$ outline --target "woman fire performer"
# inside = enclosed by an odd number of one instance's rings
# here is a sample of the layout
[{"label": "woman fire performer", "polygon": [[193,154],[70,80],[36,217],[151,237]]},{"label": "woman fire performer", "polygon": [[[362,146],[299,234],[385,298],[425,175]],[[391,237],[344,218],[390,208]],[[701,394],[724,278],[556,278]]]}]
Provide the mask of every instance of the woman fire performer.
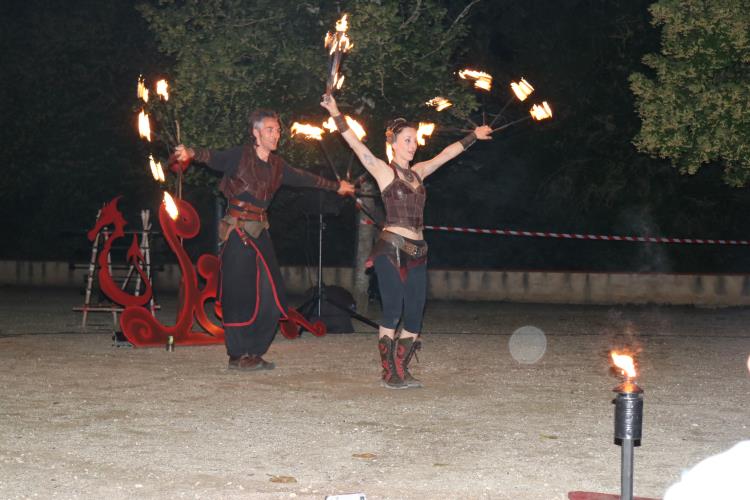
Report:
[{"label": "woman fire performer", "polygon": [[[325,93],[321,106],[328,110],[337,128],[364,166],[377,182],[386,212],[386,221],[368,260],[368,265],[374,265],[378,281],[383,308],[379,331],[378,347],[383,368],[382,382],[385,387],[396,389],[411,387],[421,387],[421,383],[410,374],[408,366],[416,351],[421,348],[420,334],[426,295],[426,273],[427,245],[423,238],[423,215],[426,192],[423,183],[424,179],[450,160],[462,153],[477,140],[491,140],[491,127],[484,125],[478,127],[466,137],[448,146],[432,159],[410,166],[417,148],[417,126],[401,117],[389,123],[386,130],[386,140],[392,147],[393,159],[389,164],[375,157],[349,128],[333,97]],[[404,320],[398,336],[396,329],[400,319]]]}]

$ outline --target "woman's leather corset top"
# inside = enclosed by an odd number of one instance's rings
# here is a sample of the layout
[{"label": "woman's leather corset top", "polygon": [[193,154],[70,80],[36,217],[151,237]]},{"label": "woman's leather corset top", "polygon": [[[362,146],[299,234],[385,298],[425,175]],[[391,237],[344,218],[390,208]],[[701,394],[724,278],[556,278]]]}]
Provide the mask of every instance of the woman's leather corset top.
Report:
[{"label": "woman's leather corset top", "polygon": [[381,195],[384,205],[386,213],[386,226],[396,226],[403,227],[419,233],[423,228],[423,216],[426,197],[426,191],[422,182],[418,175],[414,175],[420,184],[415,189],[411,184],[396,176],[392,182],[382,191]]}]

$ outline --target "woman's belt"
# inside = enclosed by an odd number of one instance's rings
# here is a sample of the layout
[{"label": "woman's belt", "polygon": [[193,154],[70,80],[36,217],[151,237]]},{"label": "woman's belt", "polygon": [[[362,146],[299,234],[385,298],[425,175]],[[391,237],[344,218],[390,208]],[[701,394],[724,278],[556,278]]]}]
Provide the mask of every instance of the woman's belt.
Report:
[{"label": "woman's belt", "polygon": [[425,256],[427,254],[428,248],[427,244],[419,245],[407,241],[406,238],[398,234],[387,231],[381,231],[379,238],[380,239],[389,243],[413,258],[417,258]]}]

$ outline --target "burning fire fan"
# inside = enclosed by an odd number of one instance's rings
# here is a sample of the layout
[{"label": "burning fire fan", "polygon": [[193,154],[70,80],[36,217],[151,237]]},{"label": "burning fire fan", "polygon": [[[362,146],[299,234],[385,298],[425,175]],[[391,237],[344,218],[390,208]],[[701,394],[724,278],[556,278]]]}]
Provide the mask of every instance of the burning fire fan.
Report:
[{"label": "burning fire fan", "polygon": [[[533,104],[529,110],[529,115],[503,123],[501,121],[508,106],[516,101],[523,102],[536,90],[525,78],[521,78],[518,82],[512,81],[509,86],[511,91],[510,96],[498,113],[494,117],[488,126],[493,127],[500,122],[500,126],[493,128],[493,132],[501,131],[519,123],[529,120],[540,121],[552,118],[553,113],[548,101]],[[473,88],[483,93],[482,103],[486,103],[486,94],[492,92],[494,80],[492,76],[485,72],[466,68],[459,71],[458,75],[461,79],[473,82]],[[456,110],[451,101],[444,97],[438,96],[424,103],[428,106],[434,108],[438,113],[447,110],[455,117],[476,129],[477,123],[464,113]],[[472,129],[464,128],[439,127],[441,132],[450,133],[469,133]],[[483,108],[482,115],[484,125],[486,113]]]}]

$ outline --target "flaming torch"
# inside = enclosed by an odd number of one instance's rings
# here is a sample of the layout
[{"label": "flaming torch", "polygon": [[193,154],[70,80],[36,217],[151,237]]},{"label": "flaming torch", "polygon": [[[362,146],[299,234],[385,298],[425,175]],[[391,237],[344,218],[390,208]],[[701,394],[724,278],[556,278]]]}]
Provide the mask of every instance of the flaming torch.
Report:
[{"label": "flaming torch", "polygon": [[390,143],[386,143],[386,156],[390,165],[393,160],[394,155],[392,147]]},{"label": "flaming torch", "polygon": [[500,111],[493,119],[490,124],[491,128],[503,114],[505,110],[515,98],[522,102],[526,100],[526,98],[534,92],[534,87],[522,77],[519,82],[511,82],[510,86],[513,94],[506,102]]},{"label": "flaming torch", "polygon": [[453,105],[449,100],[440,96],[436,96],[436,97],[424,103],[428,106],[433,107],[437,110],[436,111],[440,112],[449,107]]},{"label": "flaming torch", "polygon": [[166,191],[164,191],[163,202],[165,209],[172,220],[176,220],[179,214],[178,208],[174,200],[170,194]]},{"label": "flaming torch", "polygon": [[552,111],[549,105],[545,100],[541,105],[535,104],[532,107],[529,111],[530,115],[508,123],[496,128],[491,131],[494,132],[500,131],[522,122],[531,119],[538,121],[549,119],[552,117]]},{"label": "flaming torch", "polygon": [[[343,116],[350,128],[360,141],[362,141],[366,135],[366,131],[362,125],[354,119],[347,115]],[[321,126],[331,132],[337,131],[338,129],[331,116]],[[347,168],[347,172],[346,176],[347,180],[351,179],[351,169],[354,156],[353,150],[352,152],[351,150],[349,163]]]},{"label": "flaming torch", "polygon": [[[436,96],[436,97],[424,103],[430,107],[434,107],[436,111],[440,112],[444,110],[453,106],[452,102],[445,98],[440,96]],[[451,112],[452,115],[460,119],[464,120],[468,123],[475,127],[479,126],[467,116],[463,113],[455,110],[455,107]]]},{"label": "flaming torch", "polygon": [[342,181],[329,155],[322,142],[322,134],[325,132],[323,128],[309,124],[294,122],[290,129],[292,137],[296,135],[300,135],[307,139],[313,139],[317,141],[321,151],[323,154],[330,168],[338,181]]},{"label": "flaming torch", "polygon": [[520,82],[511,82],[511,88],[516,97],[522,102],[531,94],[534,90],[533,86],[523,78],[521,78]]},{"label": "flaming torch", "polygon": [[164,78],[156,82],[156,93],[165,101],[169,101],[168,82]]},{"label": "flaming torch", "polygon": [[175,116],[174,109],[170,106],[166,105],[170,98],[169,91],[169,85],[166,79],[161,79],[156,82],[156,93],[159,97],[162,104],[164,112],[169,121],[173,123],[175,135],[173,136],[167,127],[164,131],[172,142],[176,145],[181,143],[180,130],[179,122]]},{"label": "flaming torch", "polygon": [[530,110],[530,114],[535,120],[539,121],[553,117],[552,116],[552,112],[550,107],[546,101],[543,101],[542,105],[534,104]]},{"label": "flaming torch", "polygon": [[138,99],[143,99],[144,103],[148,103],[149,93],[149,89],[145,86],[145,82],[142,75],[138,78],[137,89],[137,95]]},{"label": "flaming torch", "polygon": [[[350,129],[361,142],[367,135],[367,133],[363,126],[356,120],[348,115],[343,115]],[[330,116],[322,125],[323,128],[331,132],[337,131],[338,128],[333,120]],[[354,156],[352,151],[350,158],[349,165],[347,169],[347,180],[351,179],[351,166]],[[357,185],[363,181],[367,176],[367,172],[366,172],[353,181],[353,185]]]},{"label": "flaming torch", "polygon": [[302,135],[306,138],[310,139],[314,139],[320,141],[322,140],[323,129],[309,124],[305,124],[297,122],[294,122],[290,129],[292,137],[298,134]]},{"label": "flaming torch", "polygon": [[[335,167],[333,162],[322,141],[322,135],[325,129],[334,132],[337,128],[332,118],[330,118],[322,124],[323,128],[317,127],[312,125],[295,122],[290,129],[292,136],[300,135],[307,139],[313,139],[317,141],[329,167],[339,182],[342,180]],[[356,120],[345,114],[345,119],[350,128],[360,140],[366,136],[366,131]],[[377,220],[366,210],[361,199],[355,195],[354,198],[356,207],[377,223]],[[363,179],[365,174],[353,184],[358,184]],[[370,322],[371,326],[377,326]],[[322,213],[321,216],[321,225],[322,223]]]},{"label": "flaming torch", "polygon": [[[345,115],[344,117],[349,127],[354,133],[360,141],[366,136],[366,132],[363,126],[349,115]],[[331,132],[337,131],[338,129],[335,124],[332,117],[329,117],[322,125],[323,127]]]},{"label": "flaming torch", "polygon": [[621,445],[621,500],[633,500],[633,446],[639,446],[642,434],[643,404],[643,391],[635,382],[636,373],[635,364],[632,356],[614,351],[609,354],[613,363],[625,378],[624,382],[612,390],[617,393],[615,401],[614,431],[615,443]]},{"label": "flaming torch", "polygon": [[149,154],[149,161],[152,175],[157,182],[165,182],[165,177],[163,169],[161,163],[154,160],[153,155]]},{"label": "flaming torch", "polygon": [[140,137],[145,139],[150,142],[151,140],[151,132],[149,118],[147,113],[142,109],[138,116],[138,126]]},{"label": "flaming torch", "polygon": [[479,71],[469,69],[465,69],[458,72],[459,77],[463,79],[469,79],[474,80],[474,87],[478,89],[484,90],[490,92],[492,85],[493,77],[487,73]]},{"label": "flaming torch", "polygon": [[422,146],[426,145],[425,137],[431,136],[435,129],[435,124],[433,123],[420,122],[418,128],[416,138],[418,145]]},{"label": "flaming torch", "polygon": [[326,34],[324,46],[329,49],[329,69],[326,86],[326,94],[332,94],[334,89],[340,89],[343,84],[344,77],[338,73],[343,55],[354,47],[346,33],[348,26],[347,14],[345,14],[336,22],[335,33],[329,32]]}]

